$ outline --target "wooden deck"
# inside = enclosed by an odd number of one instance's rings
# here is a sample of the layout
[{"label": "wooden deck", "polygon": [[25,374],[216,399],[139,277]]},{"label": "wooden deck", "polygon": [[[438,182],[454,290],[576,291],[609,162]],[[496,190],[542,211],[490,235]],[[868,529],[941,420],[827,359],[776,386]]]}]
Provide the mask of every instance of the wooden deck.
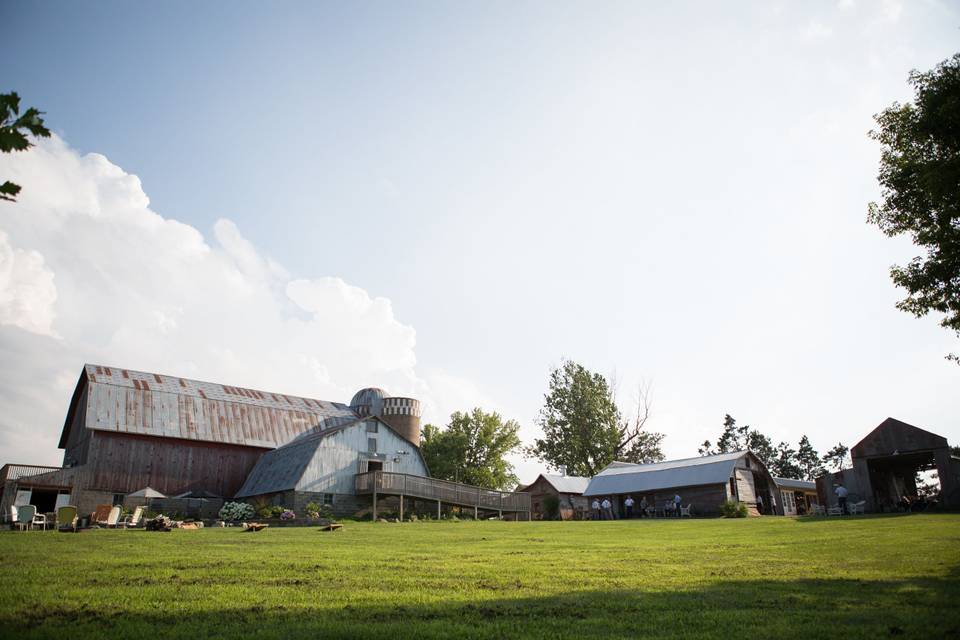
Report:
[{"label": "wooden deck", "polygon": [[357,495],[373,495],[373,517],[377,518],[377,495],[400,496],[400,516],[403,517],[403,497],[437,501],[438,517],[442,503],[473,508],[475,518],[479,515],[479,510],[494,511],[501,515],[505,512],[530,515],[530,495],[525,493],[497,491],[460,483],[400,473],[376,471],[357,475],[355,478]]}]

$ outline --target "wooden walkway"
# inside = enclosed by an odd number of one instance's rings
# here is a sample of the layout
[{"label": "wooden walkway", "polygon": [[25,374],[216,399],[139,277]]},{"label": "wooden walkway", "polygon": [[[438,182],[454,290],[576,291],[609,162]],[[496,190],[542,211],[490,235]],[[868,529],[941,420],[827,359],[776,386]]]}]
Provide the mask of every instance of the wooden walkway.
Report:
[{"label": "wooden walkway", "polygon": [[505,512],[509,513],[524,514],[530,519],[530,495],[525,493],[497,491],[460,483],[400,473],[375,471],[357,475],[355,483],[357,495],[373,495],[373,518],[377,519],[377,497],[381,495],[400,496],[400,518],[403,519],[404,497],[436,501],[439,519],[442,503],[465,507],[472,507],[476,519],[480,510],[495,511],[500,517]]}]

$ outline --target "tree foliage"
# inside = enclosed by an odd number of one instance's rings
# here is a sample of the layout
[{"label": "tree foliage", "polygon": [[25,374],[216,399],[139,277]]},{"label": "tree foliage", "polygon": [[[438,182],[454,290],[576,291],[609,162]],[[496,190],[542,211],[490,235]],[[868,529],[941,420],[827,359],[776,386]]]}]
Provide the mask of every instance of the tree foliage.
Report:
[{"label": "tree foliage", "polygon": [[839,443],[824,454],[822,461],[827,468],[831,468],[835,471],[842,469],[846,462],[849,451],[848,447],[841,443]]},{"label": "tree foliage", "polygon": [[499,414],[485,412],[478,407],[469,412],[454,412],[445,430],[429,424],[424,427],[421,444],[421,451],[433,477],[484,487],[505,490],[513,488],[518,482],[511,465],[505,457],[519,446],[519,424],[512,420],[504,422]]},{"label": "tree foliage", "polygon": [[[16,92],[5,94],[0,94],[0,152],[24,151],[33,145],[27,136],[28,133],[36,137],[50,137],[50,131],[44,126],[43,113],[33,107],[27,109],[20,115],[20,98]],[[21,190],[20,186],[10,181],[5,181],[0,186],[0,200],[14,201]]]},{"label": "tree foliage", "polygon": [[[898,308],[919,317],[932,311],[944,314],[940,325],[960,335],[960,53],[927,72],[912,71],[908,79],[914,90],[914,102],[901,105],[897,102],[874,117],[879,127],[869,134],[882,145],[879,179],[883,202],[869,204],[868,222],[876,225],[888,236],[908,235],[916,245],[925,251],[925,255],[915,257],[906,265],[894,265],[890,271],[894,284],[907,290],[907,297],[896,304]],[[955,355],[948,358],[960,361]]]},{"label": "tree foliage", "polygon": [[701,444],[698,451],[701,456],[748,450],[754,453],[774,476],[788,478],[812,480],[826,472],[826,465],[832,465],[838,468],[844,464],[848,450],[841,442],[821,458],[806,435],[801,436],[797,450],[785,442],[781,442],[775,447],[771,438],[748,425],[738,426],[736,421],[729,413],[724,416],[723,429],[715,447],[708,439]]},{"label": "tree foliage", "polygon": [[579,476],[592,476],[612,461],[645,462],[663,460],[661,445],[664,435],[646,430],[645,426],[650,414],[649,393],[642,387],[635,412],[626,418],[617,406],[614,388],[602,375],[591,372],[581,365],[571,361],[565,361],[561,366],[551,371],[548,392],[538,420],[545,436],[526,449],[527,455],[539,459],[554,469],[564,468],[568,474]]}]

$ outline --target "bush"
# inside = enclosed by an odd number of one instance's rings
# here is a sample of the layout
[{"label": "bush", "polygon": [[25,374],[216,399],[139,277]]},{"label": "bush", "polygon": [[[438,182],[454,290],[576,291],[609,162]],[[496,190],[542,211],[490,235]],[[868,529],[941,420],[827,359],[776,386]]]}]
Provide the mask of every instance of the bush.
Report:
[{"label": "bush", "polygon": [[547,495],[544,499],[543,503],[544,509],[544,519],[551,520],[560,520],[560,501],[558,496],[554,495]]},{"label": "bush", "polygon": [[295,519],[296,515],[294,511],[287,509],[283,509],[280,515],[280,520],[291,520]]},{"label": "bush", "polygon": [[269,506],[265,506],[267,507],[262,507],[257,510],[257,516],[262,519],[270,519],[273,515],[273,508]]},{"label": "bush", "polygon": [[738,501],[731,501],[727,500],[722,504],[720,510],[723,517],[730,518],[745,518],[748,514],[748,509],[746,504]]},{"label": "bush", "polygon": [[305,505],[304,509],[306,514],[308,518],[316,519],[320,517],[320,513],[321,507],[315,502],[310,502]]},{"label": "bush", "polygon": [[252,506],[243,502],[226,502],[221,509],[218,514],[220,518],[225,521],[235,521],[248,520],[253,518],[255,514]]}]

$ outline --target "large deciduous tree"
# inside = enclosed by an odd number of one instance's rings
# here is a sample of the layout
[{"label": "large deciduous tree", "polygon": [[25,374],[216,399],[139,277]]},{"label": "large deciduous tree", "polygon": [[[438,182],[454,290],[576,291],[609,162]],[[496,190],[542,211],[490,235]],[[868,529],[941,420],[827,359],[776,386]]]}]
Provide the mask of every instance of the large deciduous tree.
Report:
[{"label": "large deciduous tree", "polygon": [[429,424],[424,427],[422,435],[421,451],[433,477],[502,490],[512,489],[518,483],[511,464],[505,458],[521,444],[518,436],[519,424],[512,420],[504,421],[498,413],[486,413],[478,407],[469,412],[454,412],[445,430]]},{"label": "large deciduous tree", "polygon": [[[33,107],[27,109],[20,115],[20,99],[16,91],[6,94],[0,94],[0,152],[8,153],[15,151],[23,151],[33,146],[27,135],[29,133],[36,137],[50,137],[50,131],[44,126],[43,113]],[[14,201],[21,190],[20,186],[10,181],[5,181],[0,186],[0,200]]]},{"label": "large deciduous tree", "polygon": [[[882,144],[879,178],[883,202],[869,204],[868,222],[876,225],[888,236],[908,235],[926,254],[913,258],[907,265],[894,265],[890,272],[894,283],[907,291],[907,297],[897,303],[897,307],[918,317],[934,312],[945,314],[940,325],[960,335],[960,53],[927,72],[912,71],[908,79],[914,90],[914,102],[905,104],[895,103],[874,117],[879,127],[869,134]],[[960,362],[960,357],[952,354],[946,357]]]},{"label": "large deciduous tree", "polygon": [[616,404],[615,389],[602,375],[591,372],[581,365],[571,361],[564,361],[561,366],[551,371],[548,392],[538,420],[545,436],[535,440],[534,444],[526,449],[526,454],[544,462],[553,469],[565,469],[568,474],[580,476],[593,476],[606,465],[615,460],[638,463],[663,460],[661,445],[664,435],[644,429],[650,415],[649,389],[641,387],[636,411],[625,417]]}]

